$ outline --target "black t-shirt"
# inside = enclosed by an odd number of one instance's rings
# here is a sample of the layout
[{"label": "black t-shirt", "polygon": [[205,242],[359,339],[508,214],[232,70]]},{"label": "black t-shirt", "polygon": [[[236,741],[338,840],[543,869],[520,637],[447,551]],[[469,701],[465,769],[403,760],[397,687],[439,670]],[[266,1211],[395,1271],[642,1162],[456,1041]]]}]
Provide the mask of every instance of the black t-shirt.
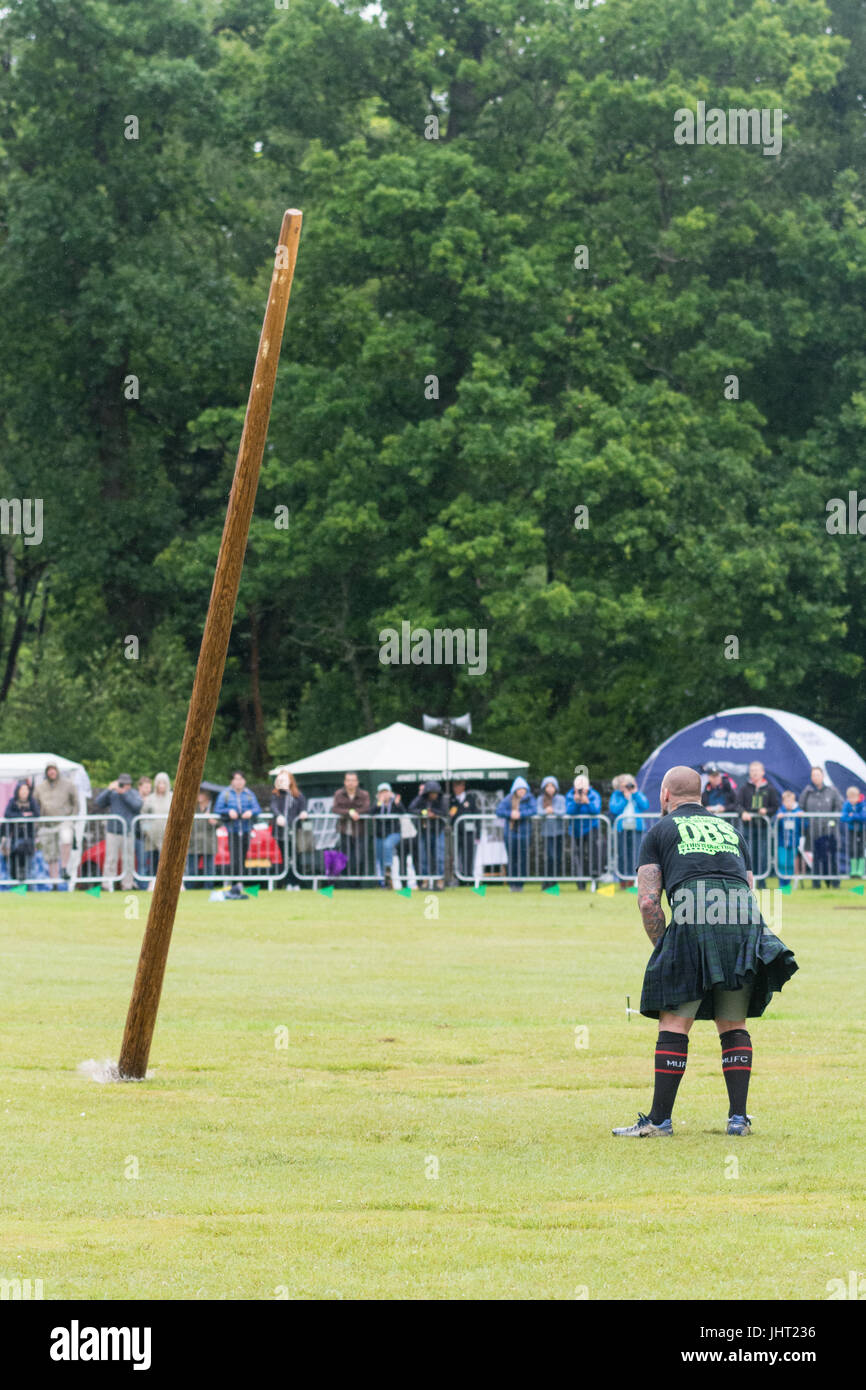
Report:
[{"label": "black t-shirt", "polygon": [[639,866],[657,864],[661,866],[663,886],[670,902],[674,889],[686,880],[699,877],[740,879],[748,883],[747,875],[752,867],[748,846],[738,830],[719,816],[711,813],[698,803],[683,803],[673,812],[660,818],[645,835],[640,847]]}]

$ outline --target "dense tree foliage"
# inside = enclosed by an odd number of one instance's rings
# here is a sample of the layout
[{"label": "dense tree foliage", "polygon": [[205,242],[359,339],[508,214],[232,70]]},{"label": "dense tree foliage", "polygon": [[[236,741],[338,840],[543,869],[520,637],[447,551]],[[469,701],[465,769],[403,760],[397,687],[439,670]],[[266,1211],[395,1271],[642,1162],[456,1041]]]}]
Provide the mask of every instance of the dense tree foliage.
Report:
[{"label": "dense tree foliage", "polygon": [[[5,744],[51,746],[95,763],[173,764],[215,560],[280,214],[290,204],[305,209],[304,235],[211,763],[216,772],[240,757],[256,769],[421,713],[472,710],[478,741],[530,758],[536,774],[585,762],[602,775],[637,765],[660,737],[716,708],[754,702],[798,710],[863,743],[864,537],[827,533],[827,501],[865,486],[859,447],[866,418],[866,212],[864,198],[866,6],[859,0],[610,0],[583,11],[563,0],[389,0],[379,15],[329,0],[196,0],[12,0],[0,24],[0,493],[44,500],[43,544],[0,534],[0,736]],[[415,627],[487,629],[488,671],[379,663],[379,630],[406,621]],[[778,156],[755,144],[677,144],[674,113],[699,104],[785,112]]]}]

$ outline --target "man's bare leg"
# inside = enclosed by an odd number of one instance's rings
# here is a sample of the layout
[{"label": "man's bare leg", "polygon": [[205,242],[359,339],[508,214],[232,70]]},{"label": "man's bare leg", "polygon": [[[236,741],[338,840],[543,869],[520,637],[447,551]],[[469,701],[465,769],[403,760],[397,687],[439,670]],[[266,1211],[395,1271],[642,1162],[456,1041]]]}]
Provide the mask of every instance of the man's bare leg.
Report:
[{"label": "man's bare leg", "polygon": [[661,1012],[659,1019],[659,1031],[675,1032],[688,1035],[694,1021],[694,1017],[687,1017],[668,1012]]}]

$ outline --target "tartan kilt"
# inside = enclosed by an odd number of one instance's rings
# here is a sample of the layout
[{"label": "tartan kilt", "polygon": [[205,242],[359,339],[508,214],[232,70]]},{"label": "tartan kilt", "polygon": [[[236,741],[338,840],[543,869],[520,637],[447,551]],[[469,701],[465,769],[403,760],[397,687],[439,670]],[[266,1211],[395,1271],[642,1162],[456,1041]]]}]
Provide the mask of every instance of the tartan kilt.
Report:
[{"label": "tartan kilt", "polygon": [[[746,1017],[760,1017],[773,996],[798,969],[794,955],[765,923],[756,910],[754,921],[713,924],[696,920],[701,914],[696,911],[689,922],[677,921],[672,917],[661,940],[656,944],[645,971],[640,1008],[641,1015],[657,1019],[662,1011],[675,1011],[676,1004],[701,999],[696,1019],[714,1019],[712,988],[717,985],[729,990],[738,990],[751,981],[751,994]],[[745,886],[740,879],[704,878],[705,893],[717,888],[743,890]],[[695,878],[678,885],[676,892],[684,890],[696,895],[701,879]]]}]

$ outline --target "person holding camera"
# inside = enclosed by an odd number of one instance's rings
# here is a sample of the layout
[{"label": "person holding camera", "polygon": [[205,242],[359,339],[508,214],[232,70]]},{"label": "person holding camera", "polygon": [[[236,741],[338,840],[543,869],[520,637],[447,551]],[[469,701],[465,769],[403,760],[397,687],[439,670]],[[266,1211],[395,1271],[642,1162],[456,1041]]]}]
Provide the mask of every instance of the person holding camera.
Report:
[{"label": "person holding camera", "polygon": [[105,840],[104,885],[107,891],[113,891],[115,878],[119,872],[123,891],[129,891],[134,887],[132,841],[131,836],[132,823],[141,810],[143,798],[132,788],[132,779],[130,773],[122,773],[94,799],[94,809],[106,813],[106,820],[111,823],[112,829],[106,828]]},{"label": "person holding camera", "polygon": [[634,879],[637,854],[644,830],[644,821],[639,813],[649,811],[649,802],[646,796],[638,790],[635,778],[630,774],[623,774],[613,779],[613,789],[609,804],[610,815],[614,817],[617,837],[618,862],[622,881],[626,886]]},{"label": "person holding camera", "polygon": [[[573,787],[567,792],[565,808],[569,832],[573,842],[573,865],[579,878],[593,880],[601,874],[601,859],[599,841],[599,817],[602,807],[601,794],[591,786],[588,776],[583,772],[574,777]],[[587,885],[585,881],[577,883],[578,890],[585,891]]]}]

